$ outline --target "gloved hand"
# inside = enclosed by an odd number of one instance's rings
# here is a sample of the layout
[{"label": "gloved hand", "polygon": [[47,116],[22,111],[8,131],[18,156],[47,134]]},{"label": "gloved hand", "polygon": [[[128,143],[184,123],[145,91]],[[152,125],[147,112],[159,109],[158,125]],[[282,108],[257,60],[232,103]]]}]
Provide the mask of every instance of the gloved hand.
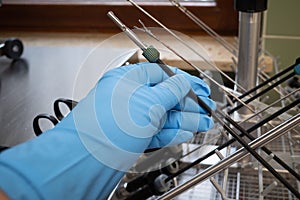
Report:
[{"label": "gloved hand", "polygon": [[108,196],[127,170],[131,167],[140,155],[146,149],[166,146],[180,143],[192,138],[193,132],[206,131],[213,126],[212,119],[206,115],[205,111],[192,100],[185,97],[191,87],[201,99],[214,109],[215,105],[213,101],[208,98],[210,91],[206,84],[200,79],[192,76],[176,68],[171,68],[177,75],[169,77],[163,72],[157,64],[143,63],[118,68],[105,73],[93,90],[76,106],[70,114],[57,125],[37,138],[6,151],[0,154],[0,186],[7,195],[14,199],[102,199]]}]

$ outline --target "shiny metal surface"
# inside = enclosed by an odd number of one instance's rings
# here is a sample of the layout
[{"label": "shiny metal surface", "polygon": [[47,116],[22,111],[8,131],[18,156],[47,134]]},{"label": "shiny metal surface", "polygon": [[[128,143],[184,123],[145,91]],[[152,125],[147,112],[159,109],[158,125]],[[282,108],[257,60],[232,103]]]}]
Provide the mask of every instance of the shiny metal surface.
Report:
[{"label": "shiny metal surface", "polygon": [[[248,90],[256,86],[257,78],[258,57],[259,53],[260,28],[261,26],[261,13],[249,13],[239,12],[239,43],[238,62],[237,83],[243,87],[244,89]],[[239,110],[239,114],[249,114],[250,112],[247,108],[243,108]],[[242,92],[244,91],[239,91]]]},{"label": "shiny metal surface", "polygon": [[[231,165],[235,162],[243,158],[249,154],[248,152],[243,149],[245,148],[241,148],[241,149],[235,152],[235,153],[214,165],[206,169],[206,170],[199,174],[195,176],[190,180],[183,184],[171,190],[158,198],[160,200],[166,200],[171,199],[182,193],[188,189],[205,180],[211,176],[225,168],[230,166]],[[257,148],[265,145],[279,137],[283,135],[283,134],[299,125],[300,121],[300,114],[298,114],[293,117],[287,121],[278,126],[271,130],[266,133],[249,144],[253,148]]]}]

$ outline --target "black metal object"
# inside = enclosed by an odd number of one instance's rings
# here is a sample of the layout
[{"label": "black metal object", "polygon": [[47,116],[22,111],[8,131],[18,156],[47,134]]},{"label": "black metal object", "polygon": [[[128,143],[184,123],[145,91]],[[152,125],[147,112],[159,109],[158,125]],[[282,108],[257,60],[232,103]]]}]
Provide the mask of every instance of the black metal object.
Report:
[{"label": "black metal object", "polygon": [[[267,80],[261,83],[255,87],[246,92],[237,98],[241,99],[256,91],[269,83],[277,79],[281,76],[292,70],[294,70],[296,66],[300,64],[300,56],[298,59],[297,57],[295,64],[294,64],[290,66],[278,73],[273,76]],[[233,101],[234,102],[236,102],[235,98]]]},{"label": "black metal object", "polygon": [[0,146],[0,153],[5,150],[9,148],[9,147]]},{"label": "black metal object", "polygon": [[299,103],[300,105],[300,98],[297,99],[288,105],[277,111],[271,115],[267,117],[264,119],[262,119],[257,123],[246,131],[248,131],[248,133],[250,133],[260,127],[277,117],[282,114],[286,112],[292,108],[298,105]]},{"label": "black metal object", "polygon": [[58,120],[62,120],[65,116],[63,115],[59,106],[62,103],[66,105],[69,109],[70,110],[71,110],[76,106],[78,102],[74,101],[75,100],[61,98],[59,99],[57,99],[54,103],[54,110],[55,116],[56,116]]},{"label": "black metal object", "polygon": [[234,6],[235,10],[243,12],[250,12],[248,13],[257,12],[261,12],[266,10],[267,8],[267,0],[235,0],[234,2]]},{"label": "black metal object", "polygon": [[[275,83],[266,88],[253,96],[247,100],[243,102],[246,104],[247,104],[253,101],[259,97],[266,93],[277,86],[293,77],[294,75],[295,77],[295,73],[294,71],[292,72],[281,79]],[[228,111],[228,114],[232,114],[235,111],[243,107],[245,105],[241,104],[238,104],[237,106]]]},{"label": "black metal object", "polygon": [[[300,58],[297,58],[295,64],[294,64],[290,66],[278,73],[273,76],[267,80],[261,83],[255,87],[246,92],[238,97],[238,99],[242,99],[247,96],[261,88],[265,86],[269,83],[279,78],[285,74],[291,71],[293,71],[288,75],[286,76],[282,79],[265,89],[260,92],[243,103],[245,103],[246,104],[252,101],[258,97],[264,94],[273,88],[285,81],[291,78],[294,78],[294,74],[299,75],[300,62]],[[228,112],[230,114],[232,113],[236,110],[244,106],[241,104],[239,104],[239,105]],[[237,99],[232,99],[233,104],[234,103],[237,102]],[[230,106],[228,103],[226,106]]]},{"label": "black metal object", "polygon": [[288,86],[292,88],[300,88],[300,83],[298,77],[294,77],[288,81]]},{"label": "black metal object", "polygon": [[137,191],[138,189],[143,187],[146,185],[148,185],[153,182],[155,178],[162,174],[164,174],[168,175],[168,176],[177,172],[179,167],[179,163],[174,158],[174,161],[169,163],[168,165],[157,170],[151,171],[140,176],[128,182],[127,183],[125,189],[129,192]]},{"label": "black metal object", "polygon": [[[155,195],[161,195],[167,191],[170,190],[173,184],[172,181],[166,181],[164,180],[168,177],[167,176],[166,174],[161,174],[158,170],[156,173],[152,172],[151,176],[147,175],[138,180],[133,182],[132,187],[141,186],[135,190],[134,189],[126,199],[127,200],[134,200],[147,199],[152,196]],[[128,190],[127,188],[129,187],[126,187],[127,191]]]},{"label": "black metal object", "polygon": [[33,129],[36,135],[37,136],[41,135],[43,132],[41,128],[40,127],[39,123],[41,119],[46,119],[50,121],[54,126],[59,122],[53,115],[45,114],[40,114],[36,116],[33,120]]},{"label": "black metal object", "polygon": [[39,136],[43,132],[41,128],[40,129],[39,121],[42,119],[46,119],[50,121],[54,126],[61,120],[65,117],[62,113],[59,105],[62,103],[66,105],[68,107],[70,111],[76,106],[78,102],[68,99],[60,98],[56,100],[55,101],[53,105],[54,105],[54,110],[55,116],[48,114],[40,114],[36,116],[33,120],[33,128],[36,135],[37,136]]},{"label": "black metal object", "polygon": [[23,44],[20,39],[15,38],[11,38],[11,39],[4,40],[0,40],[0,56],[6,55],[5,56],[11,59],[16,59],[20,58],[23,52],[24,48]]}]

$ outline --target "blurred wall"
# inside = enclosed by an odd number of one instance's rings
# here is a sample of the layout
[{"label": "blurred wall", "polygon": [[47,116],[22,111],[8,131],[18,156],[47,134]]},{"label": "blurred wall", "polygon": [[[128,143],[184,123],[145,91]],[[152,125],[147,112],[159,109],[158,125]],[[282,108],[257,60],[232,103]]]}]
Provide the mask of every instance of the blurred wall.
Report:
[{"label": "blurred wall", "polygon": [[300,56],[300,0],[290,0],[286,1],[280,0],[268,0],[268,8],[264,16],[263,44],[265,49],[278,58],[280,69],[284,68],[294,63],[296,58]]}]

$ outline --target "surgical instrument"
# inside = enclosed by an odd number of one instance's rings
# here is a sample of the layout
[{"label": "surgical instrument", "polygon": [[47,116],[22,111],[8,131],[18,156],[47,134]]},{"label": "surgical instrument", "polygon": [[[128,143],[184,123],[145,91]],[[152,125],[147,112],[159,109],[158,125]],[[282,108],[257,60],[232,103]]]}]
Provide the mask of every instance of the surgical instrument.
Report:
[{"label": "surgical instrument", "polygon": [[[293,71],[289,73],[289,74],[282,78],[272,85],[261,91],[256,94],[245,101],[243,102],[247,104],[254,100],[260,96],[271,90],[273,88],[296,75],[300,75],[300,63],[298,63],[300,60],[300,59],[297,59],[296,63],[287,69],[290,69],[292,66]],[[233,108],[227,113],[231,114],[235,111],[242,107],[243,105],[239,104],[241,105],[238,105],[234,108]],[[263,85],[268,84],[266,83],[265,82],[259,85],[258,85],[256,89],[260,88]],[[277,78],[278,76],[274,75],[273,78],[275,77]],[[270,79],[267,81],[266,81],[267,83]],[[242,96],[244,96],[243,94]]]},{"label": "surgical instrument", "polygon": [[[231,101],[234,102],[237,101],[242,105],[243,105],[247,108],[254,113],[253,117],[259,115],[260,112],[255,112],[250,106],[246,104],[238,97],[232,92],[228,91],[224,86],[220,84],[212,78],[209,76],[198,67],[189,61],[172,48],[164,42],[162,41],[155,35],[145,26],[141,20],[139,20],[139,21],[143,27],[143,28],[134,27],[144,32],[151,37],[160,43],[165,47],[168,49],[177,56],[196,70],[200,72],[203,76],[209,80],[214,84],[219,87],[219,89],[223,90],[225,93],[225,94],[229,95],[234,98],[235,101]],[[228,97],[228,100],[230,101],[232,100]],[[244,119],[243,121],[245,121]],[[233,104],[232,105],[233,107]]]},{"label": "surgical instrument", "polygon": [[[187,95],[189,97],[190,97],[202,107],[218,122],[224,126],[225,130],[229,132],[244,148],[248,151],[265,167],[283,184],[296,196],[300,199],[300,193],[291,186],[273,167],[269,164],[255,151],[250,147],[248,145],[233,129],[220,118],[220,117],[224,118],[228,122],[236,128],[242,133],[247,135],[249,133],[245,129],[240,126],[233,120],[227,115],[218,110],[214,111],[197,96],[195,94],[191,89]],[[128,28],[114,15],[112,11],[107,14],[121,30],[139,47],[140,47],[143,52],[143,56],[150,62],[157,63],[167,75],[172,76],[175,74],[159,59],[159,53],[154,47],[150,46],[148,47],[140,41],[134,33]]]},{"label": "surgical instrument", "polygon": [[162,41],[156,36],[147,28],[145,26],[141,20],[139,20],[143,27],[142,29],[137,27],[136,28],[143,31],[144,32],[154,39],[160,43],[164,46],[181,59],[189,65],[200,73],[201,73],[201,75],[209,80],[223,91],[224,93],[229,95],[234,98],[240,103],[246,107],[251,111],[254,112],[254,110],[242,101],[233,93],[225,89],[224,86],[219,83],[215,80],[209,76],[199,67],[189,61],[181,55],[175,50],[168,45]]},{"label": "surgical instrument", "polygon": [[[205,62],[216,70],[229,80],[230,82],[235,83],[235,81],[233,80],[226,74],[222,71],[216,66],[212,63],[210,62],[200,54],[194,49],[186,44],[183,40],[167,27],[160,22],[151,15],[141,7],[132,0],[126,0],[128,1],[134,6],[150,18],[154,21],[165,30],[169,33],[181,43],[187,47],[188,48],[205,61]],[[238,88],[239,88],[244,91],[246,91],[240,85],[236,84]]]},{"label": "surgical instrument", "polygon": [[46,119],[50,121],[54,126],[65,117],[62,113],[60,106],[60,104],[65,104],[69,110],[71,110],[76,106],[78,102],[75,101],[70,99],[60,98],[56,100],[55,99],[53,106],[55,116],[48,114],[40,114],[36,116],[33,120],[33,128],[36,135],[37,136],[41,135],[43,132],[39,124],[41,119]]}]

